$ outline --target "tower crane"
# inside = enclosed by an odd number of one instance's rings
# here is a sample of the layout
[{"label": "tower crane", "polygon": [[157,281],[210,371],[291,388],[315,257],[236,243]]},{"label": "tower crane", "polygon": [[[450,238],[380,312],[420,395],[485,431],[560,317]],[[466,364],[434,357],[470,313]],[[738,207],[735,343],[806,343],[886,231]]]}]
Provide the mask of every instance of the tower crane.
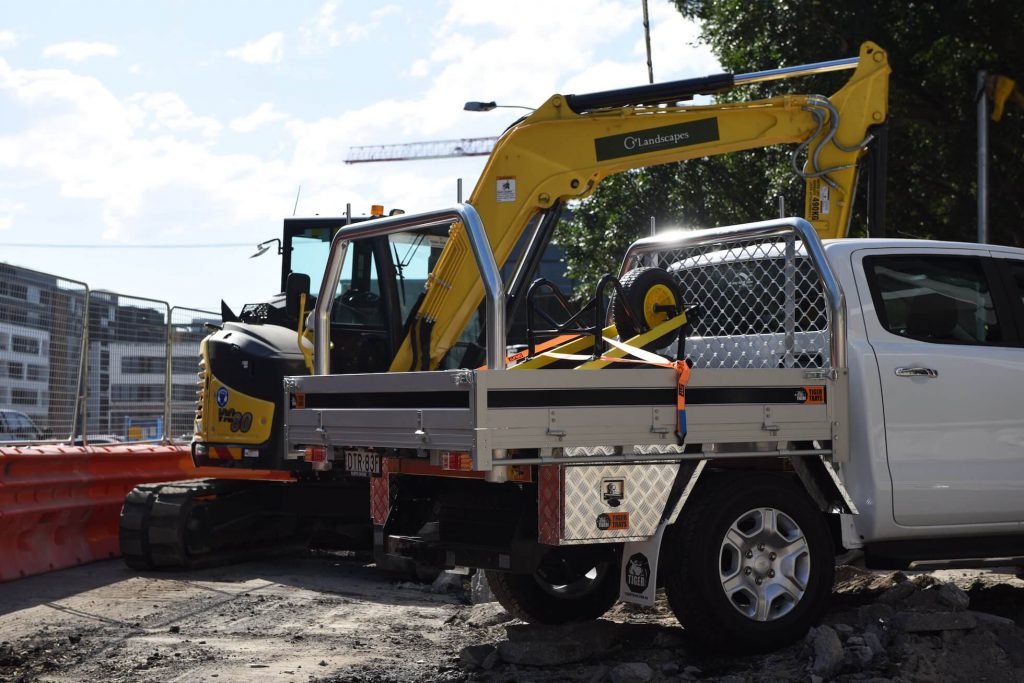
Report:
[{"label": "tower crane", "polygon": [[457,157],[484,156],[489,155],[498,139],[497,135],[492,137],[463,138],[457,139],[350,147],[344,163],[349,164],[392,161],[420,160]]}]

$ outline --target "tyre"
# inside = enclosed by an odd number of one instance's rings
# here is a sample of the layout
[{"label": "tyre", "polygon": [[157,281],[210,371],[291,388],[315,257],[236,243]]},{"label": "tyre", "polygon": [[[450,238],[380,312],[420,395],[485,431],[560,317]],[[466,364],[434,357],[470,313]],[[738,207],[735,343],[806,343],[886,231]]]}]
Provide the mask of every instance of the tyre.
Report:
[{"label": "tyre", "polygon": [[684,509],[679,521],[668,530],[663,548],[662,569],[668,601],[675,615],[690,635],[717,650],[748,653],[770,651],[799,639],[824,614],[830,600],[834,571],[834,555],[832,539],[823,513],[814,506],[802,488],[787,476],[757,473],[737,473],[708,479]]},{"label": "tyre", "polygon": [[[682,310],[683,300],[677,280],[664,269],[655,267],[631,269],[620,281],[625,297],[620,297],[617,291],[613,294],[611,304],[613,320],[621,340],[626,340],[652,328],[665,321]],[[656,349],[663,348],[672,342],[678,333],[674,331],[659,338],[646,346]],[[641,320],[634,320],[628,314],[626,301],[629,307]]]},{"label": "tyre", "polygon": [[537,624],[556,624],[597,619],[610,609],[619,597],[619,563],[616,556],[616,561],[603,561],[564,584],[547,579],[542,568],[532,574],[520,574],[487,570],[486,577],[493,595],[509,614],[524,621]]}]

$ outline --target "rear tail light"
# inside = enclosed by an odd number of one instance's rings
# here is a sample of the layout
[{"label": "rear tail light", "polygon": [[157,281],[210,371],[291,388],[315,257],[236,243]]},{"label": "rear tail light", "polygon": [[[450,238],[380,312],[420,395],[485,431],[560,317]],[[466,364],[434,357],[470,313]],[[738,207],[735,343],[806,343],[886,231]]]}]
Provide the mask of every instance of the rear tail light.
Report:
[{"label": "rear tail light", "polygon": [[466,471],[472,471],[473,467],[472,458],[468,452],[457,452],[445,451],[441,453],[441,465],[443,470]]},{"label": "rear tail light", "polygon": [[322,446],[307,446],[303,452],[305,462],[326,462],[326,448]]}]

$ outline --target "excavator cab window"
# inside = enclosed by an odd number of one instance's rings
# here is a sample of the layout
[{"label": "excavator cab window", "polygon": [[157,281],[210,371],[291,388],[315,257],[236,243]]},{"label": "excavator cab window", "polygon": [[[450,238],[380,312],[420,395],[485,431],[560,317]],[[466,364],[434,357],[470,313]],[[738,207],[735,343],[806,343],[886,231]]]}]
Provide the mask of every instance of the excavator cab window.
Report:
[{"label": "excavator cab window", "polygon": [[285,252],[289,259],[287,266],[288,272],[303,273],[310,277],[312,285],[312,293],[316,295],[327,262],[331,243],[331,231],[327,228],[306,228],[302,232],[292,235],[286,235]]},{"label": "excavator cab window", "polygon": [[384,318],[379,278],[373,255],[372,242],[358,241],[353,243],[347,251],[341,277],[336,292],[331,314],[332,323],[360,326],[370,328],[384,328]]},{"label": "excavator cab window", "polygon": [[354,241],[347,250],[340,280],[335,291],[330,315],[332,348],[330,361],[333,372],[344,374],[355,372],[380,372],[386,370],[390,361],[397,327],[391,315],[389,301],[394,299],[393,286],[389,286],[390,262],[383,262],[385,240],[375,238]]},{"label": "excavator cab window", "polygon": [[394,268],[402,322],[406,321],[424,290],[428,275],[434,267],[448,239],[446,227],[443,231],[397,233],[389,236],[389,248]]}]

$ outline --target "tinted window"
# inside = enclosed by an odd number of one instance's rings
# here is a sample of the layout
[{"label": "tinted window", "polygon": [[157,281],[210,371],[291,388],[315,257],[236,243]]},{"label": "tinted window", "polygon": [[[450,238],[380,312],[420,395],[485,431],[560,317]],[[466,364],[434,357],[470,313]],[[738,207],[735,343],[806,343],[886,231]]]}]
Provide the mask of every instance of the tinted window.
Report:
[{"label": "tinted window", "polygon": [[908,338],[935,343],[972,344],[999,344],[1005,340],[993,303],[988,283],[980,258],[949,256],[887,256],[866,258],[864,262],[880,323],[891,333]]},{"label": "tinted window", "polygon": [[1024,303],[1024,263],[1013,261],[1007,261],[1011,275],[1016,285],[1016,295],[1021,302]]},{"label": "tinted window", "polygon": [[33,440],[40,439],[41,435],[36,427],[26,415],[17,411],[6,411],[0,411],[0,440]]}]

